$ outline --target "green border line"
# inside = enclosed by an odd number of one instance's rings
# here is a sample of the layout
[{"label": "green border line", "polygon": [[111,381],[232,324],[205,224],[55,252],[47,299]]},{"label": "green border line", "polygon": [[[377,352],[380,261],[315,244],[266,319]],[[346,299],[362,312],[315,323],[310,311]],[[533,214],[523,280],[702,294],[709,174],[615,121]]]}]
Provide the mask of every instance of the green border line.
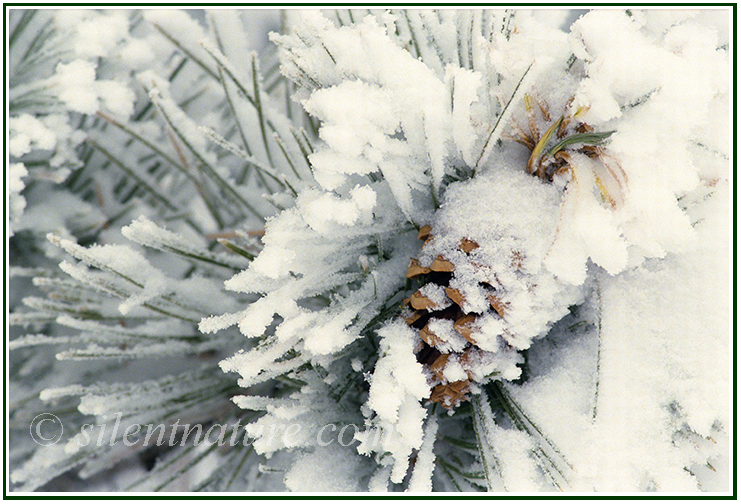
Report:
[{"label": "green border line", "polygon": [[[733,157],[731,165],[735,183],[732,188],[733,216],[733,259],[733,296],[733,333],[732,344],[733,352],[732,401],[733,437],[736,442],[732,448],[732,495],[637,495],[633,494],[601,496],[596,495],[542,494],[537,493],[525,495],[493,494],[474,495],[470,494],[438,495],[369,494],[325,495],[290,493],[283,495],[262,495],[258,493],[247,493],[235,495],[222,495],[211,493],[184,495],[122,493],[108,495],[90,494],[59,495],[39,492],[38,496],[24,494],[8,493],[9,461],[7,454],[8,440],[6,423],[3,438],[4,459],[3,499],[12,500],[188,500],[347,500],[448,500],[453,498],[464,500],[642,500],[737,500],[737,411],[738,405],[737,388],[738,366],[737,313],[737,256],[738,252],[737,219],[737,147],[737,95],[738,91],[737,70],[737,3],[676,3],[644,2],[631,4],[604,2],[590,4],[521,2],[508,4],[492,3],[469,3],[461,4],[439,3],[412,4],[386,3],[318,3],[309,5],[301,3],[240,3],[220,2],[208,4],[198,3],[131,3],[59,2],[39,4],[11,2],[4,4],[3,31],[7,35],[8,10],[12,7],[20,7],[46,9],[53,7],[126,7],[134,9],[144,7],[232,7],[236,9],[247,7],[263,7],[277,10],[288,7],[310,7],[314,8],[337,7],[405,7],[410,8],[443,7],[467,8],[472,7],[538,7],[565,8],[618,7],[634,8],[649,7],[695,7],[700,9],[710,7],[731,7],[732,27],[733,59],[731,63],[733,92],[731,98],[733,110],[732,132]],[[3,299],[4,313],[8,314],[8,293],[9,289],[7,268],[3,267],[4,287]],[[4,266],[8,259],[7,214],[3,225],[4,235],[3,254]],[[4,379],[3,396],[3,416],[7,418],[7,405],[8,383]],[[5,371],[8,365],[6,348],[7,330],[4,325],[3,360]],[[4,171],[7,175],[9,158],[5,140],[3,144]],[[5,118],[9,113],[8,92],[3,88]],[[4,84],[7,80],[7,60],[3,68]],[[4,191],[7,195],[7,176],[3,181]],[[8,51],[6,38],[4,42],[4,55]]]},{"label": "green border line", "polygon": [[[2,464],[3,468],[3,498],[8,498],[9,462],[8,448],[9,428],[4,420],[8,418],[7,393],[9,386],[6,377],[8,366],[6,343],[9,337],[6,329],[8,325],[4,322],[3,331],[3,399],[3,451],[4,455]],[[8,312],[9,279],[6,264],[8,264],[7,251],[9,240],[7,233],[9,202],[5,202],[5,196],[3,213],[4,217],[3,228],[4,241],[3,246],[3,277],[4,281],[3,304],[5,322]],[[4,63],[3,67],[4,85],[3,91],[4,111],[4,118],[9,118],[9,99],[6,93],[6,89],[8,81],[7,68],[9,64],[9,58],[5,57],[9,54],[8,39],[8,28],[7,24],[9,15],[8,10],[4,5],[3,31],[4,35]],[[4,175],[8,173],[9,160],[7,142],[9,134],[4,131],[3,150],[3,157]],[[7,194],[7,176],[3,177],[4,196]]]},{"label": "green border line", "polygon": [[738,238],[737,234],[738,226],[738,205],[737,201],[738,171],[738,122],[738,103],[737,99],[738,85],[737,22],[737,5],[734,4],[732,10],[733,43],[732,80],[733,89],[732,98],[733,121],[732,132],[733,152],[732,169],[734,174],[733,199],[733,269],[733,345],[733,382],[732,386],[733,394],[733,412],[733,436],[735,442],[732,449],[733,455],[733,496],[737,496],[738,473],[737,460],[738,441],[737,436],[738,390],[738,370],[737,366],[738,346],[738,320],[737,316],[738,300],[737,296],[738,292],[738,266],[737,262],[738,254]]},{"label": "green border line", "polygon": [[287,7],[309,7],[319,9],[330,7],[341,7],[345,8],[362,7],[393,7],[414,8],[437,7],[452,7],[464,9],[471,7],[539,7],[580,8],[603,7],[625,7],[629,8],[640,7],[695,7],[699,8],[712,7],[731,7],[735,17],[737,3],[713,2],[704,3],[690,2],[684,3],[642,2],[629,4],[612,2],[601,2],[585,4],[575,3],[524,2],[502,3],[482,3],[478,2],[454,4],[442,2],[434,3],[356,3],[336,3],[338,2],[308,4],[299,2],[278,4],[266,2],[236,3],[232,2],[196,3],[169,3],[105,2],[53,2],[40,4],[13,2],[4,2],[3,7],[31,7],[35,5],[39,8],[54,7],[94,6],[98,7],[123,6],[135,8],[156,6],[161,7],[191,7],[206,8],[216,6],[228,6],[236,8],[257,7],[269,7],[276,10]]}]

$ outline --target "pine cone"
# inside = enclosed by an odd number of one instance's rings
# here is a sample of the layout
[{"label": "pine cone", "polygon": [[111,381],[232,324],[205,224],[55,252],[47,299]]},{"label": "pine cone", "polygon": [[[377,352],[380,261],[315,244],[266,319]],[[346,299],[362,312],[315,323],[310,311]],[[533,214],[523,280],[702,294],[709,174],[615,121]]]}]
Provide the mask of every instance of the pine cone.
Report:
[{"label": "pine cone", "polygon": [[[497,375],[509,380],[521,374],[516,365],[523,360],[519,352],[529,347],[534,339],[544,336],[553,324],[566,314],[570,305],[580,302],[584,272],[571,268],[565,278],[556,277],[545,261],[558,235],[563,212],[560,189],[551,184],[555,175],[572,172],[572,157],[592,158],[600,161],[588,164],[594,171],[595,185],[607,205],[614,208],[620,199],[622,182],[620,166],[612,163],[601,145],[613,132],[598,133],[578,119],[581,109],[572,116],[568,102],[561,117],[553,123],[544,100],[526,95],[529,134],[514,124],[516,135],[511,138],[532,150],[524,171],[503,166],[486,181],[481,177],[448,189],[445,203],[434,218],[438,239],[433,239],[431,226],[422,227],[417,237],[424,242],[418,258],[412,258],[407,274],[408,279],[422,278],[423,284],[407,301],[406,322],[418,331],[421,339],[417,359],[428,369],[432,388],[430,400],[450,409],[467,400],[467,393],[478,393],[477,385]],[[539,106],[543,120],[549,125],[543,134],[537,120],[534,102]]]},{"label": "pine cone", "polygon": [[[438,255],[428,266],[422,266],[417,259],[412,258],[407,273],[409,279],[427,276],[427,283],[403,303],[412,309],[405,314],[406,323],[418,330],[423,343],[417,355],[418,361],[429,369],[433,378],[430,400],[450,409],[468,399],[467,393],[471,391],[471,382],[484,378],[476,370],[489,367],[485,363],[490,353],[476,346],[477,320],[485,314],[501,318],[505,316],[506,306],[497,295],[495,286],[482,283],[482,288],[486,289],[489,306],[483,313],[468,305],[461,291],[449,285],[455,271],[455,265],[442,255]],[[479,246],[475,241],[463,238],[458,247],[461,252],[468,255]],[[418,237],[425,242],[423,249],[432,239],[430,226],[423,226]]]}]

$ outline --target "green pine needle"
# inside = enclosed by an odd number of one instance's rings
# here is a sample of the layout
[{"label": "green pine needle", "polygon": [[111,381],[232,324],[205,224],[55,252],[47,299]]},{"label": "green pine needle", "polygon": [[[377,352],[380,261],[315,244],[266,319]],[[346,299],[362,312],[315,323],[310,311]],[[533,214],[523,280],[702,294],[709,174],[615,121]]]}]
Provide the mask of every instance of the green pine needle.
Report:
[{"label": "green pine needle", "polygon": [[553,146],[552,148],[547,151],[546,155],[551,156],[571,145],[578,144],[594,145],[596,146],[604,144],[605,142],[616,130],[605,132],[596,132],[578,133],[565,138]]}]

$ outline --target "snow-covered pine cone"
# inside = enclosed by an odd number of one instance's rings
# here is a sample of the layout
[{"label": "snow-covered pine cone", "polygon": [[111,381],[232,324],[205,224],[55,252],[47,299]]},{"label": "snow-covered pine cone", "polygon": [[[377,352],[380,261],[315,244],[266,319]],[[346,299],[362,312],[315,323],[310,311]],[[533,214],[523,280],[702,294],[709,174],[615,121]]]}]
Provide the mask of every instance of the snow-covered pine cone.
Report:
[{"label": "snow-covered pine cone", "polygon": [[[480,351],[476,345],[472,324],[477,320],[477,314],[466,314],[463,294],[458,290],[448,285],[455,271],[455,265],[442,255],[438,255],[428,266],[421,266],[417,259],[412,259],[406,275],[410,280],[427,274],[430,284],[438,287],[417,290],[405,303],[414,311],[405,318],[407,324],[418,329],[424,345],[418,354],[419,361],[431,370],[438,384],[433,386],[430,400],[439,403],[448,409],[465,400],[470,387],[470,381],[475,378],[473,374],[473,360]],[[492,286],[488,297],[492,308],[498,316],[503,317],[505,309]],[[479,247],[478,243],[464,238],[459,245],[459,249],[467,254]],[[432,238],[430,225],[425,225],[420,230],[418,238],[428,244]],[[451,342],[449,331],[440,331],[441,326],[449,326],[452,320],[454,330],[469,343],[463,342],[456,334]],[[457,365],[457,375],[451,377],[451,371],[444,373],[448,365]],[[440,287],[446,296],[441,296]],[[449,353],[442,352],[449,349]],[[449,334],[437,334],[445,332]]]},{"label": "snow-covered pine cone", "polygon": [[[497,160],[497,169],[468,181],[453,185],[445,196],[445,205],[435,214],[433,226],[424,225],[417,236],[424,242],[419,258],[412,258],[407,274],[408,279],[420,279],[425,283],[404,303],[408,308],[404,315],[406,322],[420,333],[418,361],[429,370],[432,390],[430,400],[448,408],[455,407],[481,384],[494,377],[513,379],[519,376],[520,351],[527,349],[534,338],[543,337],[553,324],[568,313],[568,307],[583,300],[583,274],[572,272],[560,279],[552,271],[565,269],[552,266],[570,254],[572,244],[562,242],[554,253],[554,246],[565,218],[563,183],[593,185],[606,206],[615,208],[622,191],[622,169],[599,147],[613,132],[598,133],[578,119],[583,107],[572,116],[570,99],[563,108],[565,113],[554,121],[544,100],[525,95],[528,129],[527,133],[513,121],[514,134],[508,137],[531,150],[523,171],[504,159]],[[575,161],[593,172],[576,182]],[[561,177],[560,184],[550,184],[555,176]]]},{"label": "snow-covered pine cone", "polygon": [[515,168],[503,169],[451,186],[445,196],[445,201],[431,225],[422,226],[418,236],[424,243],[418,256],[412,259],[406,275],[423,285],[406,300],[403,316],[407,323],[419,333],[417,359],[429,372],[431,391],[430,400],[450,409],[468,399],[467,394],[477,392],[477,386],[493,379],[515,380],[520,376],[521,351],[527,349],[535,338],[544,336],[553,324],[569,313],[568,307],[583,301],[583,286],[566,283],[548,271],[544,262],[558,233],[561,189]]}]

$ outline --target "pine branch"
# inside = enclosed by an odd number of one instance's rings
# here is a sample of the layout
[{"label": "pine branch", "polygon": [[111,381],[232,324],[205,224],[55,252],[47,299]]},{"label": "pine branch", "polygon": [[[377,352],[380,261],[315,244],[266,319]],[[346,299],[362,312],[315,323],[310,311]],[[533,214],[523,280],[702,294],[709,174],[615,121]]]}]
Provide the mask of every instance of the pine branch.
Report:
[{"label": "pine branch", "polygon": [[121,230],[125,237],[137,243],[159,250],[176,254],[196,264],[214,265],[234,271],[238,271],[246,267],[248,263],[231,255],[219,254],[203,248],[196,248],[182,237],[159,226],[142,217]]}]

